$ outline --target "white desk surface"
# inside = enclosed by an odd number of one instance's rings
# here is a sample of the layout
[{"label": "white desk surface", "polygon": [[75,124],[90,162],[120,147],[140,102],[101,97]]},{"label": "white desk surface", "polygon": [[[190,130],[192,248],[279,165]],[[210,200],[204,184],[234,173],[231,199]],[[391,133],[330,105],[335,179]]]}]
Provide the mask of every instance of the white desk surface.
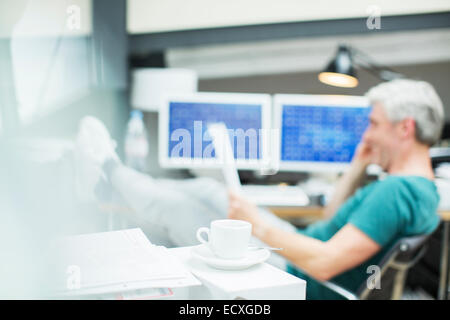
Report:
[{"label": "white desk surface", "polygon": [[195,260],[190,253],[191,247],[172,248],[169,251],[182,261],[186,266],[210,291],[212,299],[233,299],[237,297],[241,297],[247,299],[262,299],[301,300],[305,299],[306,291],[306,281],[292,275],[267,263],[262,263],[243,270],[219,270],[211,267],[200,261]]}]

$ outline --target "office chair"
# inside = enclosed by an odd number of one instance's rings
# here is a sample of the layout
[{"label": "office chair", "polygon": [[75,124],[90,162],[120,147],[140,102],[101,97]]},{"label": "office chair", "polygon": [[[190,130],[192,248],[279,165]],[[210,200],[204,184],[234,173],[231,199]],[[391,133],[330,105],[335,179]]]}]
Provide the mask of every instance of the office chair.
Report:
[{"label": "office chair", "polygon": [[435,147],[430,149],[430,157],[432,162],[432,166],[433,170],[437,168],[440,164],[445,163],[449,163],[450,161],[450,148],[439,147]]},{"label": "office chair", "polygon": [[362,283],[356,292],[351,292],[344,288],[330,281],[321,281],[320,283],[329,289],[337,293],[348,300],[397,300],[401,299],[408,270],[418,262],[423,256],[427,249],[427,244],[431,234],[401,238],[397,242],[383,257],[378,265],[380,269],[380,289],[370,289],[367,284],[367,281],[371,275]]}]

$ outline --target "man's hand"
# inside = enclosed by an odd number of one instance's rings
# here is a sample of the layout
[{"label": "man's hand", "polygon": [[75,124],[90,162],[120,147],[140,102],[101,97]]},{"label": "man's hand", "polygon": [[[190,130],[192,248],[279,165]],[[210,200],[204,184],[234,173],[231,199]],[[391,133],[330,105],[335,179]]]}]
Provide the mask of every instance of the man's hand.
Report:
[{"label": "man's hand", "polygon": [[228,217],[229,219],[244,220],[249,222],[255,227],[259,226],[262,222],[262,218],[259,215],[257,206],[251,202],[234,192],[229,190],[228,194],[229,198],[229,202]]},{"label": "man's hand", "polygon": [[361,141],[358,146],[355,152],[355,154],[353,158],[353,161],[357,161],[365,166],[366,166],[373,162],[373,158],[374,154],[373,149],[368,144],[363,141]]},{"label": "man's hand", "polygon": [[374,163],[374,155],[375,153],[372,147],[362,139],[358,146],[353,157],[350,169],[344,173],[344,175],[340,178],[335,187],[335,191],[332,198],[328,203],[324,211],[324,218],[329,219],[335,214],[340,207],[360,186],[365,177],[366,169],[369,164]]}]

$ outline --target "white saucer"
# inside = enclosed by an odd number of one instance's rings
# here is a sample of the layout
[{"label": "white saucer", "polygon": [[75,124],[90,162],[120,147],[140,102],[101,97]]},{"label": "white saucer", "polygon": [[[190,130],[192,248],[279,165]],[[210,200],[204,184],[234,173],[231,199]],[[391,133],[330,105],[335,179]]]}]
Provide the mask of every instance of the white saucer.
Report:
[{"label": "white saucer", "polygon": [[218,269],[227,270],[239,270],[248,268],[256,264],[262,263],[268,259],[270,255],[270,251],[266,249],[249,250],[246,256],[242,258],[238,259],[223,259],[215,256],[208,246],[204,244],[196,246],[191,249],[191,255],[195,258],[204,262],[210,266]]}]

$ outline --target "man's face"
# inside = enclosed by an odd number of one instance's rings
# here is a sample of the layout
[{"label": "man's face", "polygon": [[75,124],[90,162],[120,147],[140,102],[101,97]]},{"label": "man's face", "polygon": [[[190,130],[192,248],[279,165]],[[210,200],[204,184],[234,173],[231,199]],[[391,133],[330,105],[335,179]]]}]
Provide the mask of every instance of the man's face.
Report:
[{"label": "man's face", "polygon": [[391,158],[396,151],[400,142],[397,127],[394,123],[389,120],[385,111],[381,104],[375,103],[373,106],[370,116],[370,123],[363,136],[363,141],[371,148],[371,162],[377,164],[386,170],[389,166]]}]

